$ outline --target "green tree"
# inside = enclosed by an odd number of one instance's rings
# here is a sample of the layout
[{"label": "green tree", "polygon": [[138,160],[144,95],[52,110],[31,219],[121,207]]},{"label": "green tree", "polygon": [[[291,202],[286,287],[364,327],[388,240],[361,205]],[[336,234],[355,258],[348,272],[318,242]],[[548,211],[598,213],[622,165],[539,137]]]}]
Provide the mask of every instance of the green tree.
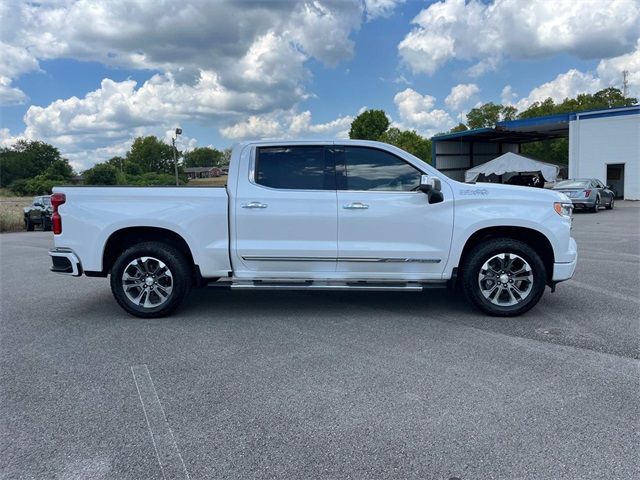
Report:
[{"label": "green tree", "polygon": [[84,177],[84,183],[88,185],[118,185],[118,170],[112,165],[103,163],[96,165],[92,168],[85,171],[83,175]]},{"label": "green tree", "polygon": [[[173,157],[173,147],[166,144],[154,136],[148,136],[146,137],[139,137],[134,140],[130,150],[126,155],[125,171],[128,173],[148,173],[152,172],[159,173],[168,173],[170,174],[174,172]],[[179,151],[176,156],[180,157]]]},{"label": "green tree", "polygon": [[184,167],[210,167],[219,166],[224,153],[214,148],[206,147],[199,147],[187,152],[183,153],[183,163]]},{"label": "green tree", "polygon": [[497,104],[491,102],[472,109],[467,115],[467,125],[469,129],[473,129],[489,127],[493,127],[498,122],[502,120],[506,120],[515,118],[516,110],[514,107]]},{"label": "green tree", "polygon": [[57,159],[52,162],[49,166],[45,172],[46,176],[53,179],[62,179],[67,180],[73,178],[73,170],[69,163],[67,159]]},{"label": "green tree", "polygon": [[124,157],[119,156],[115,156],[104,162],[107,164],[111,165],[121,172],[124,172],[125,168],[126,160]]},{"label": "green tree", "polygon": [[465,124],[461,123],[459,123],[459,124],[451,129],[449,133],[454,133],[468,130],[468,128]]},{"label": "green tree", "polygon": [[389,129],[381,136],[380,141],[382,141],[396,146],[404,150],[429,163],[431,162],[431,141],[421,136],[414,131],[403,131],[394,127]]},{"label": "green tree", "polygon": [[349,137],[352,139],[379,140],[389,127],[390,123],[386,113],[382,110],[370,110],[365,111],[359,115],[353,120],[349,133]]},{"label": "green tree", "polygon": [[44,173],[54,162],[61,160],[60,154],[58,149],[46,143],[39,141],[18,140],[11,148],[4,148],[0,150],[0,186],[7,186],[18,180],[31,178]]},{"label": "green tree", "polygon": [[232,148],[227,148],[222,151],[222,156],[220,162],[220,166],[228,166],[231,160]]}]

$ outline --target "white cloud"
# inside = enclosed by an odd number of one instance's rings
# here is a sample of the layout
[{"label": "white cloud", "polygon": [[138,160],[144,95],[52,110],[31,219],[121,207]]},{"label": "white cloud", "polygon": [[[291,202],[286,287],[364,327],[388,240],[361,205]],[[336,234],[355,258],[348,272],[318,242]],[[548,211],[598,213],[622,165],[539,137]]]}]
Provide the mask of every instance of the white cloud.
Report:
[{"label": "white cloud", "polygon": [[347,138],[351,123],[354,120],[352,116],[341,116],[329,122],[317,124],[312,123],[312,116],[310,110],[298,114],[290,111],[273,113],[260,116],[256,115],[251,116],[244,120],[220,129],[221,134],[227,138],[236,140],[247,139],[282,138]]},{"label": "white cloud", "polygon": [[571,69],[565,73],[559,74],[556,78],[537,87],[532,90],[527,97],[523,98],[516,103],[516,107],[521,111],[529,107],[532,103],[544,101],[548,98],[552,98],[556,103],[562,101],[566,98],[572,98],[581,93],[593,93],[601,88],[601,80],[590,73],[585,73],[575,69]]},{"label": "white cloud", "polygon": [[11,81],[8,77],[0,76],[0,105],[12,105],[21,104],[26,102],[28,98],[24,92],[18,88],[12,86]]},{"label": "white cloud", "polygon": [[[20,75],[27,72],[39,69],[38,61],[24,48],[19,48],[4,42],[0,41],[0,105],[10,105],[24,103],[28,98],[26,94],[16,87],[12,86],[13,80]],[[2,17],[0,18],[1,23]]]},{"label": "white cloud", "polygon": [[505,105],[513,105],[515,102],[518,96],[513,90],[512,86],[510,85],[506,85],[503,89],[501,93],[501,103]]},{"label": "white cloud", "polygon": [[[81,163],[80,157],[84,157],[84,167],[104,159],[103,153],[110,152],[109,146],[128,142],[137,135],[150,134],[162,135],[166,129],[187,121],[197,121],[207,124],[220,124],[234,118],[240,118],[248,112],[263,113],[285,106],[289,108],[305,96],[299,89],[295,94],[296,81],[288,86],[295,92],[283,92],[287,84],[283,81],[271,91],[233,91],[221,86],[217,74],[203,70],[193,85],[177,83],[172,74],[157,74],[140,86],[133,80],[118,82],[108,79],[102,81],[100,87],[81,98],[75,97],[58,100],[44,107],[30,106],[24,117],[26,127],[22,137],[47,141],[59,147],[63,154]],[[256,62],[256,66],[259,72],[261,61],[267,61],[274,52],[270,52],[265,59]],[[85,154],[93,149],[97,153],[93,156]]]},{"label": "white cloud", "polygon": [[367,13],[367,18],[371,20],[380,17],[385,17],[390,16],[397,6],[405,2],[405,0],[364,0],[366,13]]},{"label": "white cloud", "polygon": [[453,87],[449,95],[445,99],[445,104],[450,108],[454,110],[459,110],[473,102],[477,98],[476,96],[480,89],[477,84],[469,83],[471,84],[459,84]]},{"label": "white cloud", "polygon": [[401,121],[394,124],[397,128],[415,130],[422,135],[429,137],[436,133],[446,130],[452,127],[454,122],[448,112],[440,109],[434,109],[436,98],[429,95],[423,95],[410,88],[408,88],[395,95],[394,102],[397,106]]},{"label": "white cloud", "polygon": [[[170,0],[139,2],[128,0],[48,0],[44,2],[7,1],[0,3],[0,103],[24,103],[28,97],[12,84],[21,74],[39,69],[38,60],[65,58],[99,62],[107,66],[160,71],[141,86],[130,80],[119,83],[106,78],[97,89],[83,96],[61,99],[44,106],[31,106],[25,115],[25,131],[20,135],[52,142],[70,159],[94,150],[98,158],[111,153],[109,145],[121,145],[137,132],[150,132],[160,135],[167,128],[187,119],[215,128],[252,117],[265,118],[274,112],[291,112],[308,95],[306,87],[309,74],[304,65],[311,57],[331,67],[353,55],[354,44],[349,36],[364,22],[365,6],[363,1],[310,0],[305,2],[239,2],[231,0],[194,0],[180,4]],[[391,0],[369,2],[369,18],[390,14],[396,2]],[[269,127],[258,122],[255,126],[267,132]]]},{"label": "white cloud", "polygon": [[623,71],[627,70],[628,74],[627,79],[629,91],[629,96],[640,98],[640,40],[639,38],[635,51],[615,58],[601,60],[597,68],[597,72],[604,87],[609,86],[615,86],[622,89]]},{"label": "white cloud", "polygon": [[628,96],[635,97],[640,97],[640,39],[634,52],[608,59],[604,59],[599,62],[596,72],[585,72],[575,69],[571,69],[564,73],[558,75],[552,80],[532,89],[527,96],[517,101],[518,96],[508,84],[502,91],[501,100],[503,104],[510,104],[515,106],[520,110],[526,109],[535,102],[541,102],[551,97],[556,103],[562,101],[566,98],[573,98],[582,93],[593,93],[608,87],[615,87],[622,90],[623,71],[628,71]]},{"label": "white cloud", "polygon": [[486,4],[477,0],[442,0],[422,10],[412,21],[417,26],[398,44],[399,52],[404,61],[416,73],[433,73],[450,59],[457,59],[480,62],[469,70],[469,75],[478,75],[495,68],[502,56],[517,58],[533,58],[563,53],[567,53],[583,58],[609,58],[627,53],[633,48],[640,30],[640,3],[636,0],[615,0],[606,2],[601,0],[556,0],[552,2],[547,0],[498,0]]}]

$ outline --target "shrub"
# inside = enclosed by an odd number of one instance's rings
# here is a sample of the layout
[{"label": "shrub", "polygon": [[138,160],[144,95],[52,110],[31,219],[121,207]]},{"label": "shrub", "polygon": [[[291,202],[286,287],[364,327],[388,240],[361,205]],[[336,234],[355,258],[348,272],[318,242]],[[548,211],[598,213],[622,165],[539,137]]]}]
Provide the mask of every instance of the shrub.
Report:
[{"label": "shrub", "polygon": [[118,171],[114,166],[107,164],[97,164],[92,168],[84,172],[84,183],[88,185],[118,185]]}]

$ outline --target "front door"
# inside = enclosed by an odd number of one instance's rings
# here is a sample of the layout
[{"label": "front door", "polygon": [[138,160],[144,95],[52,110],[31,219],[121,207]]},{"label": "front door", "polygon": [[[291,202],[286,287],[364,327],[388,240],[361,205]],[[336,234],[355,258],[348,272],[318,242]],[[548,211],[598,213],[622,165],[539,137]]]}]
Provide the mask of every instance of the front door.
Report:
[{"label": "front door", "polygon": [[326,272],[335,273],[337,250],[337,226],[335,172],[332,156],[324,145],[306,145],[302,146],[282,146],[256,147],[248,171],[249,181],[239,181],[235,202],[235,236],[238,265],[236,277],[265,278],[314,278],[326,276]]},{"label": "front door", "polygon": [[335,148],[336,167],[338,175],[338,257],[337,270],[349,278],[374,278],[400,280],[440,279],[449,254],[453,224],[453,198],[446,182],[442,182],[445,202],[430,205],[425,194],[417,190],[422,172],[417,167],[386,151],[375,148],[345,146]]}]

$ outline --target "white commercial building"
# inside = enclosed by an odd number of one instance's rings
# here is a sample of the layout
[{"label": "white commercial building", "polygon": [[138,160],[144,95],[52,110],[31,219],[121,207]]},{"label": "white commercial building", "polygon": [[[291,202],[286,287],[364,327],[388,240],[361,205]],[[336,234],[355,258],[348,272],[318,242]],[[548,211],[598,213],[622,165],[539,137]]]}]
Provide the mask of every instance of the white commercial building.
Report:
[{"label": "white commercial building", "polygon": [[[482,128],[433,137],[433,165],[451,178],[463,181],[466,170],[487,162],[507,152],[520,153],[520,146],[525,143],[556,138],[568,137],[569,151],[568,178],[596,178],[611,186],[618,197],[631,200],[640,200],[640,105],[602,110],[570,113],[500,122],[493,128]],[[540,158],[543,162],[549,159]]]},{"label": "white commercial building", "polygon": [[640,201],[640,107],[630,107],[626,109],[614,109],[594,112],[576,113],[569,125],[569,177],[574,178],[598,178],[611,187],[618,197]]}]

